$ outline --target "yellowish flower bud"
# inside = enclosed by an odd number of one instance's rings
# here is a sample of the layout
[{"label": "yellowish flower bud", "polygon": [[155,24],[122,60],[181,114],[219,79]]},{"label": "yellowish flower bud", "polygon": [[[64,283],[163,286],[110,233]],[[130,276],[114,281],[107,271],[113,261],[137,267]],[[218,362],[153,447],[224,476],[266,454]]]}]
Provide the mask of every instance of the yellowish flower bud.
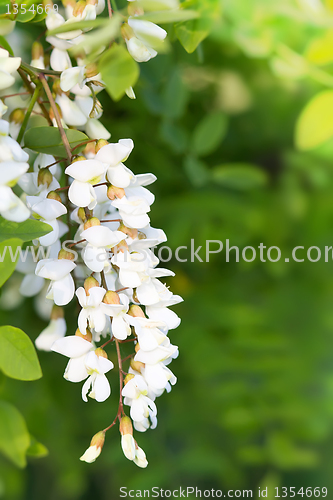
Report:
[{"label": "yellowish flower bud", "polygon": [[146,318],[144,312],[140,306],[132,304],[129,309],[128,314],[133,317],[137,317]]},{"label": "yellowish flower bud", "polygon": [[120,231],[126,234],[132,238],[133,239],[135,239],[138,235],[138,230],[134,228],[129,228],[126,226],[125,226],[123,222],[121,222],[118,228],[118,231]]},{"label": "yellowish flower bud", "polygon": [[144,13],[144,11],[142,7],[139,3],[140,2],[133,1],[128,4],[128,12],[129,16],[143,15]]},{"label": "yellowish flower bud", "polygon": [[134,360],[135,359],[131,358],[130,365],[132,369],[140,373],[144,369],[145,365],[144,363],[138,361],[134,361]]},{"label": "yellowish flower bud", "polygon": [[78,210],[78,217],[83,221],[81,222],[86,222],[87,220],[85,210],[83,207],[80,207]]},{"label": "yellowish flower bud", "polygon": [[56,320],[60,318],[64,318],[64,311],[62,307],[55,305],[53,305],[51,313],[51,320]]},{"label": "yellowish flower bud", "polygon": [[79,0],[76,4],[73,10],[73,16],[76,17],[83,14],[83,12],[86,6],[86,1],[84,0]]},{"label": "yellowish flower bud", "polygon": [[83,151],[84,155],[88,157],[88,156],[92,155],[93,157],[95,154],[96,142],[91,142],[87,144],[86,145]]},{"label": "yellowish flower bud", "polygon": [[125,417],[122,417],[120,423],[119,428],[121,435],[123,435],[128,434],[133,435],[133,430],[132,423],[131,419],[127,416],[123,416]]},{"label": "yellowish flower bud", "polygon": [[99,283],[98,282],[94,277],[90,276],[84,282],[84,287],[87,297],[89,294],[89,290],[94,287],[99,287]]},{"label": "yellowish flower bud", "polygon": [[134,378],[134,375],[132,374],[127,374],[124,380],[124,385],[126,385],[130,380]]},{"label": "yellowish flower bud", "polygon": [[85,222],[84,226],[84,230],[88,229],[95,226],[100,226],[101,224],[99,219],[95,217],[92,217]]},{"label": "yellowish flower bud", "polygon": [[38,175],[37,182],[38,186],[46,184],[47,186],[48,187],[49,187],[53,180],[53,176],[51,172],[50,172],[48,168],[43,168],[39,170]]},{"label": "yellowish flower bud", "polygon": [[16,124],[22,124],[23,121],[25,116],[25,112],[24,110],[20,108],[16,108],[16,109],[12,111],[9,117],[9,122],[13,122]]},{"label": "yellowish flower bud", "polygon": [[60,195],[55,191],[50,191],[47,196],[48,199],[52,199],[57,201],[61,203],[62,203],[62,201]]},{"label": "yellowish flower bud", "polygon": [[96,356],[101,357],[108,359],[107,353],[101,348],[97,348],[95,351]]},{"label": "yellowish flower bud", "polygon": [[94,435],[92,439],[89,447],[85,452],[80,458],[81,461],[86,461],[84,462],[90,463],[94,462],[98,457],[100,454],[104,444],[105,440],[105,431],[101,431]]},{"label": "yellowish flower bud", "polygon": [[103,299],[103,302],[107,304],[120,304],[120,299],[117,293],[114,291],[108,290],[110,291],[107,291]]},{"label": "yellowish flower bud", "polygon": [[[87,78],[91,78],[95,76],[99,73],[97,65],[94,63],[90,63],[86,65],[86,69],[85,74]],[[93,1],[95,0],[90,0],[90,4]]]},{"label": "yellowish flower bud", "polygon": [[44,57],[44,51],[43,47],[41,43],[37,41],[35,41],[32,45],[32,53],[31,51],[32,56],[32,60],[37,60]]},{"label": "yellowish flower bud", "polygon": [[133,29],[126,23],[124,23],[121,27],[121,34],[124,40],[128,40],[133,37],[135,36],[134,33]]},{"label": "yellowish flower bud", "polygon": [[96,144],[95,153],[97,154],[100,149],[106,145],[110,143],[104,139],[99,139]]},{"label": "yellowish flower bud", "polygon": [[58,254],[58,259],[62,259],[73,260],[75,259],[75,255],[74,253],[64,249],[61,249]]},{"label": "yellowish flower bud", "polygon": [[113,200],[117,198],[123,198],[125,195],[125,190],[122,188],[117,187],[112,185],[109,185],[107,191],[107,197],[111,200]]},{"label": "yellowish flower bud", "polygon": [[86,330],[86,335],[84,335],[78,328],[75,333],[75,337],[76,336],[80,337],[87,341],[91,342],[92,340],[92,335],[89,329]]}]

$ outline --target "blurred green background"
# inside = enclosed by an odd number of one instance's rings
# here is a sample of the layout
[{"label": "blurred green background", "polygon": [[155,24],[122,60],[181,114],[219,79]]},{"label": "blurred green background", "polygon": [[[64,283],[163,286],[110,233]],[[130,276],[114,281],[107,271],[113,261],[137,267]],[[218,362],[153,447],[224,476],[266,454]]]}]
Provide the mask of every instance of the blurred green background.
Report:
[{"label": "blurred green background", "polygon": [[[46,459],[30,459],[27,469],[20,471],[0,456],[0,497],[9,500],[109,500],[119,497],[119,487],[148,489],[154,486],[169,489],[190,486],[220,489],[256,489],[259,485],[333,488],[331,471],[333,464],[333,262],[283,262],[296,245],[325,247],[333,244],[333,143],[330,139],[315,149],[295,147],[295,128],[302,109],[314,95],[333,86],[333,1],[310,1],[224,0],[209,35],[193,54],[187,54],[175,38],[171,51],[141,65],[141,77],[136,89],[137,99],[112,103],[106,94],[100,97],[104,106],[103,122],[112,133],[112,141],[131,136],[136,146],[127,164],[134,172],[153,172],[159,179],[151,188],[157,197],[151,212],[151,225],[165,229],[170,247],[189,246],[192,238],[197,248],[209,239],[240,246],[280,246],[283,258],[280,262],[226,262],[224,251],[212,256],[209,263],[171,261],[164,265],[177,273],[168,282],[173,292],[184,296],[184,302],[174,308],[183,320],[179,329],[170,332],[171,341],[180,347],[180,356],[171,366],[179,381],[174,389],[158,399],[158,428],[136,436],[150,463],[143,471],[123,457],[116,428],[109,432],[101,457],[91,466],[78,460],[95,432],[109,424],[117,410],[117,374],[109,376],[114,394],[105,404],[83,403],[78,386],[61,378],[67,361],[56,354],[40,353],[44,377],[36,382],[28,383],[2,378],[0,384],[1,397],[15,404],[26,418],[30,432],[50,450]],[[0,323],[18,325],[34,339],[46,325],[35,313],[33,300],[27,300],[16,309],[0,312]],[[39,28],[24,25],[16,44],[29,46]],[[76,329],[76,319],[67,306],[68,334]],[[313,125],[320,130],[325,124],[320,115]],[[326,110],[333,122],[333,110]]]}]

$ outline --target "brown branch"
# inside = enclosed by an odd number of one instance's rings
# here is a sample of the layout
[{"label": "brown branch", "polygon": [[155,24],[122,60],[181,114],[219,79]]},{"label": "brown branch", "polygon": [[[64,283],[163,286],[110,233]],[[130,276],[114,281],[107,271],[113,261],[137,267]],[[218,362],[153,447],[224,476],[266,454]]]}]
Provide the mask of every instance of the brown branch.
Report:
[{"label": "brown branch", "polygon": [[[24,72],[21,68],[17,68],[19,69],[17,70],[20,75],[22,80],[23,80],[24,84],[28,90],[32,96],[34,92],[34,88],[32,88],[31,83]],[[41,98],[39,98],[37,102],[41,109],[45,118],[46,118],[50,126],[53,126],[52,121],[46,108],[45,107]]]},{"label": "brown branch", "polygon": [[86,241],[87,240],[84,239],[80,240],[71,244],[68,245],[68,249],[69,248],[75,247],[74,246]]}]

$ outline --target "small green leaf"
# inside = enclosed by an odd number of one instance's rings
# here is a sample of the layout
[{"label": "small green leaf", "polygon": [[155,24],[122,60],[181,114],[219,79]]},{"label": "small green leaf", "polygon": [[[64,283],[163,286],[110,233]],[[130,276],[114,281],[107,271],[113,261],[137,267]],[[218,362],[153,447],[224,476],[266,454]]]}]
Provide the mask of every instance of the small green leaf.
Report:
[{"label": "small green leaf", "polygon": [[52,231],[52,227],[49,225],[40,221],[29,219],[23,222],[19,223],[7,220],[1,217],[0,218],[0,242],[6,240],[10,238],[16,237],[23,241],[23,242],[30,241],[34,239],[45,235]]},{"label": "small green leaf", "polygon": [[139,66],[133,59],[125,48],[125,47],[115,44],[104,53],[99,63],[99,70],[102,76],[102,79],[106,85],[106,90],[114,100],[118,100],[125,94],[125,90],[132,86],[134,86],[139,76]]},{"label": "small green leaf", "polygon": [[140,19],[160,24],[172,23],[191,20],[199,18],[199,13],[193,10],[184,10],[178,9],[180,10],[163,10],[154,12],[150,12],[136,17]]},{"label": "small green leaf", "polygon": [[36,16],[37,12],[37,5],[35,4],[35,0],[27,0],[27,2],[25,2],[20,6],[19,7],[19,12],[16,18],[17,22],[25,23],[31,21]]},{"label": "small green leaf", "polygon": [[0,401],[0,451],[18,467],[22,468],[26,466],[26,453],[30,444],[30,438],[24,418],[16,408],[10,404],[4,401]]},{"label": "small green leaf", "polygon": [[[37,128],[30,129],[25,133],[24,138],[25,147],[41,153],[49,154],[55,156],[66,157],[66,151],[61,138],[58,128],[54,127],[35,127]],[[66,129],[65,132],[70,144],[71,148],[75,147],[79,144],[89,139],[84,133],[74,129]],[[80,147],[75,150],[76,153],[80,151]]]},{"label": "small green leaf", "polygon": [[44,457],[48,455],[48,450],[43,444],[39,442],[32,436],[30,436],[31,440],[30,445],[26,453],[29,456],[36,458],[40,458]]},{"label": "small green leaf", "polygon": [[[111,41],[116,39],[119,36],[121,23],[124,21],[122,17],[119,13],[114,13],[111,19],[104,20],[98,19],[98,21],[102,21],[99,29],[94,30],[90,33],[85,33],[82,41],[70,49],[70,53],[75,56],[85,51],[88,55],[88,59],[95,63],[94,53],[97,51],[99,56],[101,52],[101,47],[107,48]],[[82,23],[93,23],[96,21],[82,21]],[[75,23],[76,27],[82,24],[81,23]]]},{"label": "small green leaf", "polygon": [[36,380],[42,377],[42,373],[36,352],[31,340],[21,329],[11,326],[2,326],[0,329],[0,368],[4,373],[6,375],[12,378],[27,381]]},{"label": "small green leaf", "polygon": [[301,150],[308,150],[316,148],[325,142],[333,136],[333,122],[332,118],[333,110],[333,89],[321,92],[311,99],[309,103],[305,107],[298,118],[296,126],[296,135],[295,139],[297,148]]},{"label": "small green leaf", "polygon": [[227,132],[228,121],[226,115],[220,112],[214,112],[205,116],[195,129],[193,134],[192,143],[193,152],[199,156],[204,156],[213,152],[220,144]]},{"label": "small green leaf", "polygon": [[[8,51],[11,56],[14,56],[12,49],[6,39],[2,36],[0,36],[0,46],[4,48],[4,49]],[[11,23],[14,22],[6,19],[2,19],[0,22],[0,23]],[[1,27],[1,24],[0,25]]]},{"label": "small green leaf", "polygon": [[266,172],[255,165],[249,164],[235,163],[233,164],[226,164],[215,167],[212,172],[212,178],[216,183],[225,187],[240,190],[245,190],[252,189],[264,186],[268,180]]},{"label": "small green leaf", "polygon": [[175,70],[170,76],[167,81],[163,96],[164,100],[164,110],[163,115],[169,118],[179,118],[184,115],[186,106],[188,101],[189,93],[183,82],[180,71]]},{"label": "small green leaf", "polygon": [[0,288],[6,282],[14,271],[16,266],[16,263],[19,257],[19,251],[23,242],[20,238],[11,238],[0,243]]}]

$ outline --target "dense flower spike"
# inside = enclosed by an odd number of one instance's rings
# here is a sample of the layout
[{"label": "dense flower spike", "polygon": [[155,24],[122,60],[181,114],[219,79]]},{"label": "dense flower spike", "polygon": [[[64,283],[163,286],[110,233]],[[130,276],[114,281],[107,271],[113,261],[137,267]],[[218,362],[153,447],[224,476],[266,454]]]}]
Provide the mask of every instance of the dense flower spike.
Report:
[{"label": "dense flower spike", "polygon": [[[149,213],[156,197],[147,187],[157,180],[153,173],[135,174],[126,164],[135,160],[134,143],[129,137],[108,143],[111,134],[100,121],[104,109],[96,95],[106,87],[96,62],[105,48],[95,46],[87,23],[76,25],[80,21],[93,21],[105,8],[104,0],[72,0],[63,2],[64,8],[48,8],[45,20],[50,48],[44,52],[42,42],[33,42],[30,66],[0,47],[0,90],[9,89],[21,74],[27,92],[10,91],[0,102],[0,216],[17,224],[30,218],[48,225],[49,232],[40,233],[18,261],[17,270],[24,277],[17,283],[22,296],[36,296],[41,316],[49,322],[35,340],[37,349],[58,353],[69,358],[63,378],[74,383],[83,383],[81,394],[85,402],[90,398],[99,403],[106,401],[112,393],[109,380],[117,358],[119,381],[119,405],[114,421],[92,438],[90,445],[80,459],[88,463],[94,462],[100,454],[104,444],[106,432],[119,421],[122,447],[125,457],[144,469],[148,464],[145,453],[138,445],[133,435],[133,428],[140,433],[157,426],[156,400],[165,390],[169,392],[177,379],[167,366],[178,354],[178,348],[170,343],[167,332],[180,324],[179,317],[168,308],[182,301],[181,297],[174,295],[159,278],[175,275],[171,270],[158,268],[159,260],[154,254],[153,247],[167,240],[164,231],[150,227]],[[138,2],[132,2],[118,32],[122,45],[111,44],[111,49],[118,47],[133,64],[126,51],[138,62],[145,62],[157,55],[168,33],[154,23],[137,18],[144,13]],[[32,113],[42,116],[62,140],[54,140],[49,150],[28,144],[26,131]],[[68,335],[64,306],[68,306],[68,314],[76,314],[78,329]],[[132,347],[131,354],[123,357],[123,342]],[[177,0],[166,2],[165,8],[178,9]],[[123,89],[131,99],[135,98],[133,87]],[[78,133],[82,140],[70,140],[72,133]],[[30,94],[25,103],[20,95]],[[53,154],[39,153],[44,150]]]}]

